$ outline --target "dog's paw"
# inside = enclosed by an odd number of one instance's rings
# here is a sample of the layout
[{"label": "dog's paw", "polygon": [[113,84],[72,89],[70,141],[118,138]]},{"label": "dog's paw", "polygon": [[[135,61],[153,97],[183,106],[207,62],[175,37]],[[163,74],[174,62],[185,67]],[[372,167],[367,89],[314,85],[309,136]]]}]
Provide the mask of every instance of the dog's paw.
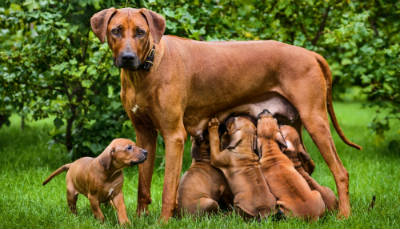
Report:
[{"label": "dog's paw", "polygon": [[214,117],[214,118],[211,119],[208,124],[209,128],[216,127],[220,126],[219,125],[219,120],[218,119]]}]

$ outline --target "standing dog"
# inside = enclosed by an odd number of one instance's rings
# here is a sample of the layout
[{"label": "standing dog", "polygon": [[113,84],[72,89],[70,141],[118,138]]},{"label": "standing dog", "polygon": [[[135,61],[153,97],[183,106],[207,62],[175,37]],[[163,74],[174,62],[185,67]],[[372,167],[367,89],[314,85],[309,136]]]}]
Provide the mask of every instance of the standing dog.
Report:
[{"label": "standing dog", "polygon": [[307,171],[304,161],[304,155],[308,156],[309,155],[305,150],[301,143],[300,138],[296,130],[292,126],[284,125],[279,127],[285,140],[287,147],[284,152],[289,158],[293,163],[296,169],[303,177],[307,182],[312,190],[317,190],[321,195],[328,210],[333,210],[337,209],[337,200],[335,195],[331,189],[327,187],[319,185],[317,181],[316,181],[310,176],[310,172]]},{"label": "standing dog", "polygon": [[[192,156],[193,160],[191,166],[184,174],[181,179],[178,189],[177,206],[178,214],[186,212],[192,214],[198,213],[215,212],[221,208],[219,207],[228,207],[232,201],[232,195],[227,182],[221,171],[211,166],[210,161],[210,147],[208,137],[205,136],[204,140],[199,142],[192,138]],[[223,206],[219,206],[221,202]]]},{"label": "standing dog", "polygon": [[210,121],[209,128],[211,155],[211,164],[215,167],[219,168],[223,173],[228,182],[230,188],[234,197],[234,207],[242,216],[249,217],[267,217],[275,208],[276,200],[270,191],[261,171],[258,155],[254,151],[254,147],[256,143],[256,128],[252,122],[246,117],[232,117],[227,120],[227,128],[230,138],[230,142],[226,150],[220,151],[220,138],[218,132],[219,123],[218,119],[214,118]]},{"label": "standing dog", "polygon": [[130,224],[127,214],[122,191],[123,181],[123,176],[122,169],[128,166],[132,166],[144,162],[147,156],[147,152],[136,146],[134,142],[128,139],[114,139],[106,149],[96,158],[87,157],[81,158],[73,162],[62,166],[51,174],[43,183],[43,185],[47,184],[53,177],[65,171],[68,171],[66,176],[67,196],[67,200],[70,210],[75,214],[77,213],[76,206],[77,198],[79,193],[83,194],[89,199],[92,211],[96,218],[102,222],[104,221],[104,216],[100,208],[100,204],[111,200],[118,213],[118,219],[120,224]]},{"label": "standing dog", "polygon": [[325,205],[323,199],[318,191],[312,191],[305,180],[295,169],[293,164],[290,159],[282,153],[278,144],[287,145],[280,132],[277,121],[271,114],[262,113],[259,117],[257,127],[257,143],[259,150],[262,154],[260,162],[264,176],[267,180],[272,193],[277,199],[277,204],[283,212],[286,215],[304,218],[316,219],[324,213],[325,209]]},{"label": "standing dog", "polygon": [[121,69],[121,98],[124,108],[135,127],[138,145],[148,150],[149,154],[148,160],[139,167],[138,206],[137,213],[148,212],[148,206],[151,202],[150,189],[154,165],[157,130],[163,136],[165,144],[165,171],[161,217],[166,220],[172,216],[176,201],[176,196],[182,164],[184,142],[188,132],[193,136],[199,136],[207,126],[207,122],[215,114],[242,104],[263,101],[272,93],[276,93],[287,99],[299,112],[302,122],[320,151],[334,177],[338,189],[340,216],[350,216],[350,207],[348,189],[348,174],[337,154],[330,130],[327,112],[329,113],[334,126],[339,135],[345,143],[356,148],[360,148],[345,137],[337,122],[333,108],[331,94],[332,84],[331,73],[325,59],[316,53],[302,48],[275,41],[202,42],[171,36],[163,36],[165,29],[165,19],[151,10],[127,8],[120,9],[110,8],[101,11],[92,16],[91,21],[92,30],[103,43],[106,39],[113,54],[115,65]]}]

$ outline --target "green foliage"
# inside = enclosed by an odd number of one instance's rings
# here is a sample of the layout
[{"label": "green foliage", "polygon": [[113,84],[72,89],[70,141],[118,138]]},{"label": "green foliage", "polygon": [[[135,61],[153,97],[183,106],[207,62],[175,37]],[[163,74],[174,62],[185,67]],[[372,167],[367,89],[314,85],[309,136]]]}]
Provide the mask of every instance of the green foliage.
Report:
[{"label": "green foliage", "polygon": [[[1,57],[4,62],[2,66],[2,78],[7,92],[1,94],[6,101],[10,101],[7,108],[12,104],[17,112],[29,114],[34,120],[54,116],[54,128],[49,132],[53,137],[53,142],[62,142],[74,157],[94,153],[100,153],[112,138],[122,135],[123,124],[127,119],[120,102],[118,90],[119,84],[118,69],[112,67],[112,61],[111,54],[106,45],[101,45],[96,37],[90,32],[89,21],[91,15],[100,9],[98,2],[66,1],[68,2],[46,1],[42,2],[26,1],[22,4],[11,3],[4,13],[4,18],[2,22],[7,31],[2,34],[1,40],[10,41],[4,43]],[[14,36],[10,40],[9,33]]]},{"label": "green foliage", "polygon": [[317,52],[326,57],[332,69],[334,78],[334,96],[339,99],[344,98],[353,91],[354,86],[363,93],[370,105],[389,112],[384,116],[377,115],[369,127],[379,134],[390,128],[390,120],[400,118],[399,106],[400,102],[400,66],[399,62],[400,50],[400,1],[319,1],[315,0],[299,1],[289,0],[269,1],[219,0],[191,1],[151,0],[147,1],[97,0],[43,1],[29,0],[19,1],[7,0],[0,3],[0,86],[0,125],[7,124],[9,115],[13,112],[36,119],[54,116],[54,128],[50,131],[54,142],[62,142],[73,155],[82,155],[88,153],[98,153],[112,138],[123,135],[129,125],[119,100],[118,91],[119,86],[118,69],[112,66],[111,54],[106,45],[101,45],[90,30],[89,18],[96,12],[107,7],[146,7],[163,15],[167,21],[167,33],[199,40],[243,40],[272,39],[304,47]]}]

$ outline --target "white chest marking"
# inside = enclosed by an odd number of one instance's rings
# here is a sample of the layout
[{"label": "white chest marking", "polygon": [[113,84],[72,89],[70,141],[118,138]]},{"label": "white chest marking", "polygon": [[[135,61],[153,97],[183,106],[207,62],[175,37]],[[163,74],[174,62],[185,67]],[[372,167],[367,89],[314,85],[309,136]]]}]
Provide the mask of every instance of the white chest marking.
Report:
[{"label": "white chest marking", "polygon": [[136,113],[139,108],[139,107],[136,103],[135,106],[131,109],[133,113]]}]

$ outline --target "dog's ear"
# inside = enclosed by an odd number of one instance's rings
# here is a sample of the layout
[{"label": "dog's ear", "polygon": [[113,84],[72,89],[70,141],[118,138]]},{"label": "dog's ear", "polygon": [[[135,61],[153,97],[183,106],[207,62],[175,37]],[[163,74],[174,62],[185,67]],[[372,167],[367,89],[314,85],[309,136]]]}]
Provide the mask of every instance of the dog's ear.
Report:
[{"label": "dog's ear", "polygon": [[276,132],[275,141],[278,143],[281,150],[282,151],[283,151],[288,148],[288,147],[284,138],[281,132],[282,131],[278,131]]},{"label": "dog's ear", "polygon": [[257,154],[260,159],[261,157],[261,150],[260,152],[257,146],[257,135],[255,134],[254,133],[252,145],[253,151]]},{"label": "dog's ear", "polygon": [[91,26],[92,29],[94,33],[99,39],[101,43],[104,43],[106,37],[107,27],[111,18],[117,10],[114,8],[108,8],[110,9],[105,9],[93,15],[90,20]]},{"label": "dog's ear", "polygon": [[228,146],[227,147],[228,150],[233,150],[235,148],[241,143],[242,139],[242,134],[240,132],[242,131],[236,131],[232,136],[231,134],[230,141],[230,142]]},{"label": "dog's ear", "polygon": [[113,146],[109,146],[102,152],[102,156],[100,158],[100,162],[102,166],[103,166],[105,170],[109,170],[111,166],[112,158],[115,151],[115,148]]},{"label": "dog's ear", "polygon": [[155,43],[158,44],[161,39],[162,35],[164,34],[166,25],[165,23],[165,19],[160,15],[150,10],[143,8],[141,10],[140,8],[140,13],[143,15],[147,22],[148,23],[151,35]]}]

